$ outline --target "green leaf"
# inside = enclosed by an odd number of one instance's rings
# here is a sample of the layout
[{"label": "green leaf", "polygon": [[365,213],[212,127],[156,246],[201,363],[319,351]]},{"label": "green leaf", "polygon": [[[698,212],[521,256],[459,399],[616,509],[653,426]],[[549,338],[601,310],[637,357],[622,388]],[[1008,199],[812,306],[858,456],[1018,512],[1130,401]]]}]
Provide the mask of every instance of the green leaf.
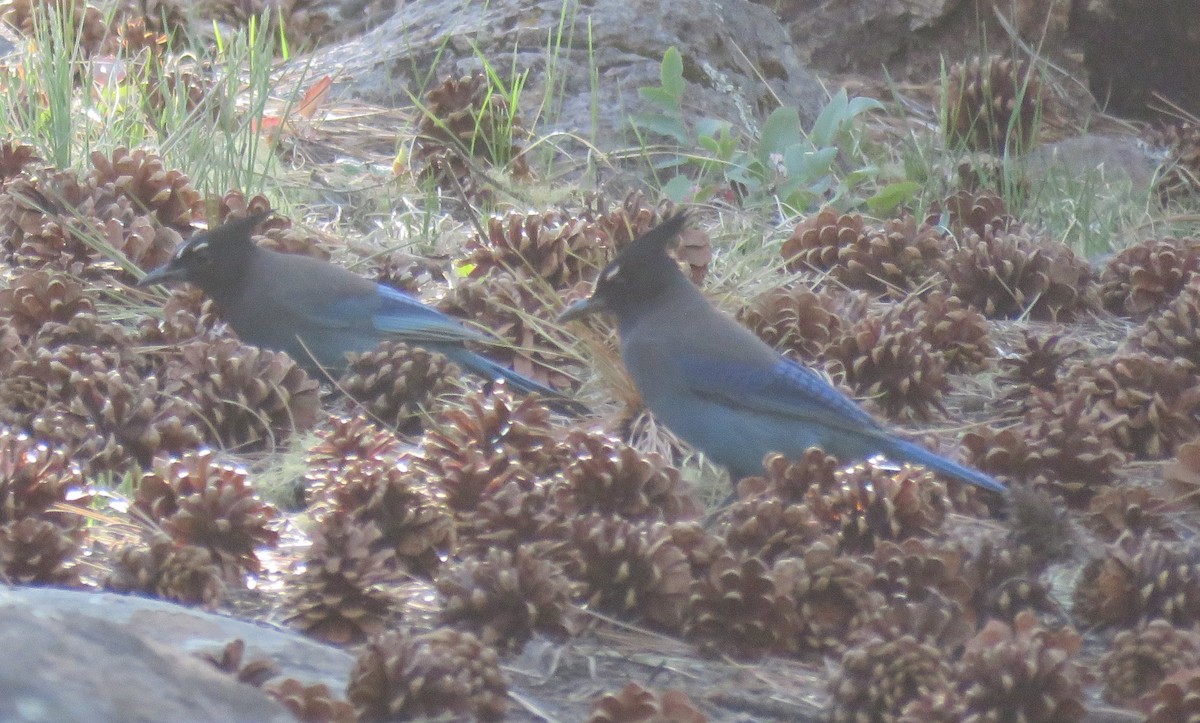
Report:
[{"label": "green leaf", "polygon": [[685,84],[683,77],[683,63],[681,53],[676,47],[671,46],[664,54],[661,66],[661,84],[664,91],[674,97],[676,102],[680,102],[684,94]]},{"label": "green leaf", "polygon": [[730,123],[721,119],[707,118],[702,118],[695,122],[695,130],[698,137],[707,137],[714,138],[723,133],[728,133]]},{"label": "green leaf", "polygon": [[857,97],[850,100],[847,110],[847,114],[849,118],[854,118],[866,111],[882,110],[886,107],[876,99],[868,97]]},{"label": "green leaf", "polygon": [[677,99],[659,87],[643,87],[638,89],[639,96],[647,102],[666,112],[678,114],[679,110],[679,103]]},{"label": "green leaf", "polygon": [[787,170],[789,177],[807,185],[823,176],[828,175],[838,152],[836,148],[822,148],[814,151],[799,144],[788,149],[784,156],[784,166]]},{"label": "green leaf", "polygon": [[799,114],[796,108],[788,107],[781,107],[772,112],[763,125],[758,152],[758,159],[765,165],[770,165],[772,155],[783,156],[787,149],[801,141],[803,137]]},{"label": "green leaf", "polygon": [[920,184],[915,181],[907,180],[892,183],[885,186],[864,202],[872,214],[882,214],[890,211],[914,198],[920,189]]},{"label": "green leaf", "polygon": [[830,100],[818,116],[809,134],[809,138],[814,145],[822,147],[832,145],[847,118],[848,99],[845,89],[841,89]]},{"label": "green leaf", "polygon": [[635,114],[631,118],[634,124],[645,130],[671,137],[680,145],[687,145],[690,139],[687,127],[681,119],[674,116],[647,114]]},{"label": "green leaf", "polygon": [[682,175],[677,175],[671,179],[668,183],[663,186],[662,193],[671,200],[676,203],[684,203],[690,200],[692,196],[693,182],[690,178]]}]

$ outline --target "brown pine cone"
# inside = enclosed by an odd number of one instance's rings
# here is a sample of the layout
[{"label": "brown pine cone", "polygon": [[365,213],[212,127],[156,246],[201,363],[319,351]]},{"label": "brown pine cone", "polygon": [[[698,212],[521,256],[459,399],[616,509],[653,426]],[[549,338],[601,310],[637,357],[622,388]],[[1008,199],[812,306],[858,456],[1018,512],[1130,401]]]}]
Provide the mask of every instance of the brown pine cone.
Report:
[{"label": "brown pine cone", "polygon": [[1200,271],[1200,239],[1182,238],[1147,239],[1123,249],[1108,262],[1099,277],[1099,293],[1104,306],[1110,312],[1140,320],[1165,307],[1179,294],[1194,272]]},{"label": "brown pine cone", "polygon": [[834,701],[828,718],[835,723],[855,723],[866,720],[879,721],[896,720],[903,709],[921,694],[930,695],[935,691],[949,691],[951,687],[951,668],[942,650],[932,644],[918,640],[909,634],[891,638],[872,637],[847,649],[841,656],[840,669],[828,685]]},{"label": "brown pine cone", "polygon": [[775,287],[755,297],[737,313],[738,319],[764,341],[778,351],[793,358],[810,361],[820,359],[840,335],[843,323],[835,308],[835,304],[828,296],[810,291],[804,284],[791,287]]},{"label": "brown pine cone", "polygon": [[1051,392],[1055,389],[1066,362],[1084,353],[1082,345],[1068,339],[1061,333],[1054,333],[1041,337],[1025,330],[1022,334],[1023,347],[1016,350],[1016,355],[1001,358],[999,363],[1003,371],[1000,377],[1009,387],[1003,396],[1003,400],[1015,403],[1024,409],[1028,409],[1035,391]]},{"label": "brown pine cone", "polygon": [[66,323],[79,312],[95,312],[94,304],[78,280],[70,275],[42,270],[17,272],[0,291],[0,319],[10,326],[22,337],[26,339],[33,336],[47,322]]},{"label": "brown pine cone", "polygon": [[557,289],[566,289],[581,281],[590,281],[595,277],[611,255],[603,232],[591,221],[557,212],[521,214],[510,212],[503,218],[492,216],[488,220],[485,237],[474,236],[466,245],[467,262],[472,277],[485,276],[496,269],[544,279]]},{"label": "brown pine cone", "polygon": [[906,464],[898,471],[886,471],[866,462],[838,471],[838,485],[828,490],[810,488],[805,504],[830,532],[836,535],[839,550],[869,552],[881,540],[900,540],[912,537],[930,538],[939,531],[950,506],[944,487],[931,472]]},{"label": "brown pine cone", "polygon": [[859,396],[871,399],[891,418],[929,419],[934,411],[945,413],[941,397],[950,388],[946,377],[947,363],[945,354],[935,349],[926,336],[913,327],[894,310],[882,316],[869,316],[856,323],[843,338],[833,353],[840,362],[847,382]]},{"label": "brown pine cone", "polygon": [[461,369],[441,354],[395,341],[385,341],[372,351],[349,354],[346,368],[338,382],[338,388],[363,405],[367,414],[403,434],[415,434],[420,432],[428,407],[433,400],[455,388],[454,381],[461,377]]},{"label": "brown pine cone", "polygon": [[779,591],[794,600],[798,614],[799,626],[792,648],[804,652],[825,652],[843,649],[852,632],[866,624],[874,613],[883,603],[882,595],[870,589],[873,573],[870,566],[862,560],[839,554],[829,545],[818,542],[809,547],[801,558],[783,558],[773,566],[773,572]]},{"label": "brown pine cone", "polygon": [[355,723],[354,708],[349,702],[335,696],[324,683],[309,685],[291,677],[263,685],[264,690],[287,708],[300,723]]},{"label": "brown pine cone", "polygon": [[1200,718],[1200,668],[1192,668],[1187,670],[1183,670],[1169,677],[1159,685],[1157,689],[1142,699],[1139,707],[1148,712],[1146,723],[1176,723],[1182,721],[1190,723]]},{"label": "brown pine cone", "polygon": [[31,517],[0,523],[0,574],[9,584],[30,585],[74,586],[79,584],[79,571],[72,561],[81,548],[81,536],[48,520]]},{"label": "brown pine cone", "polygon": [[1114,704],[1129,707],[1134,705],[1139,698],[1154,691],[1166,678],[1180,671],[1200,666],[1200,638],[1193,632],[1175,627],[1163,620],[1154,620],[1134,630],[1123,630],[1114,637],[1108,649],[1100,660],[1100,671],[1105,683],[1104,698]]},{"label": "brown pine cone", "polygon": [[1170,502],[1149,489],[1141,487],[1114,486],[1102,487],[1088,505],[1088,513],[1083,519],[1084,524],[1105,542],[1115,542],[1119,537],[1127,532],[1135,536],[1144,536],[1169,540],[1176,539],[1177,535],[1165,513],[1174,508]]},{"label": "brown pine cone", "polygon": [[586,723],[708,723],[708,717],[696,707],[686,693],[678,690],[666,690],[660,694],[653,690],[645,688],[633,681],[619,691],[607,693],[594,701]]},{"label": "brown pine cone", "polygon": [[714,561],[706,574],[692,583],[684,627],[684,634],[710,653],[731,655],[744,660],[758,659],[772,652],[792,651],[798,623],[795,602],[788,594],[789,590],[777,584],[771,569],[758,557],[726,554]]},{"label": "brown pine cone", "polygon": [[946,125],[944,131],[950,144],[961,144],[972,151],[987,151],[999,156],[1009,153],[1015,155],[1032,148],[1036,129],[1035,123],[1041,103],[1041,83],[1038,74],[1025,59],[1015,60],[994,55],[986,58],[976,56],[969,61],[954,64],[948,72],[943,107]]},{"label": "brown pine cone", "polygon": [[1139,622],[1161,618],[1180,626],[1191,626],[1200,620],[1200,563],[1193,548],[1146,538],[1135,538],[1127,533],[1106,549],[1105,555],[1094,559],[1080,571],[1074,594],[1074,611],[1081,619],[1097,625],[1129,627]]},{"label": "brown pine cone", "polygon": [[166,534],[155,534],[148,542],[131,544],[117,549],[112,554],[111,571],[103,582],[103,587],[109,590],[147,594],[187,604],[215,607],[225,592],[222,573],[206,548],[178,543]]},{"label": "brown pine cone", "polygon": [[[111,184],[135,203],[136,208],[153,216],[158,223],[182,232],[190,229],[193,221],[201,216],[203,205],[201,194],[192,187],[187,176],[178,170],[167,170],[161,157],[141,149],[130,150],[124,147],[117,147],[109,157],[98,151],[93,151],[90,157],[92,166],[91,179],[96,186]],[[146,260],[146,268],[152,268],[166,261],[165,257],[154,262]]]}]

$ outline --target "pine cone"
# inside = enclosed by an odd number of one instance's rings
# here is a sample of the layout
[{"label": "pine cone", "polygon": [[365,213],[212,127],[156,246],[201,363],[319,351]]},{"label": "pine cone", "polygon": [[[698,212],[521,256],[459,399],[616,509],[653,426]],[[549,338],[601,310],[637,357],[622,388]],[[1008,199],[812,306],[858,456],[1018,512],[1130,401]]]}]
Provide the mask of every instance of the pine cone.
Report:
[{"label": "pine cone", "polygon": [[172,347],[195,341],[214,340],[221,337],[232,338],[226,324],[220,319],[213,301],[205,296],[199,288],[190,285],[185,288],[177,288],[172,290],[163,305],[161,315],[148,317],[139,322],[137,338],[143,344]]},{"label": "pine cone", "polygon": [[674,522],[669,527],[671,538],[675,545],[681,549],[686,556],[694,578],[705,577],[716,560],[731,552],[724,539],[697,521]]},{"label": "pine cone", "polygon": [[306,558],[303,571],[292,584],[286,606],[290,612],[286,622],[312,636],[334,644],[362,643],[369,636],[382,631],[399,601],[388,587],[400,579],[393,549],[376,545],[381,535],[377,527],[355,523],[344,512],[334,512],[323,520]]},{"label": "pine cone", "polygon": [[33,146],[9,140],[0,141],[0,191],[2,191],[9,181],[19,176],[24,168],[34,161],[41,160]]},{"label": "pine cone", "polygon": [[347,366],[338,382],[338,387],[363,405],[367,413],[376,419],[402,433],[413,434],[420,432],[422,420],[431,401],[454,388],[454,381],[461,376],[460,368],[441,354],[395,341],[385,341],[372,351],[349,354]]},{"label": "pine cone", "polygon": [[912,215],[887,221],[875,226],[867,226],[859,215],[840,215],[829,207],[800,222],[780,250],[791,272],[811,271],[828,272],[833,278],[848,287],[901,297],[940,267],[945,243],[942,234],[934,228],[918,224]]},{"label": "pine cone", "polygon": [[738,314],[738,319],[764,341],[778,351],[793,358],[810,361],[820,359],[840,335],[842,328],[842,320],[835,310],[835,305],[829,297],[809,291],[805,286],[799,285],[792,287],[775,287],[753,298]]},{"label": "pine cone", "polygon": [[806,504],[787,503],[769,492],[741,498],[728,507],[722,516],[721,532],[730,551],[759,558],[769,565],[785,557],[799,557],[813,543],[827,538],[825,526]]},{"label": "pine cone", "polygon": [[104,48],[104,42],[110,32],[103,11],[90,5],[84,0],[57,0],[50,2],[43,0],[10,0],[0,11],[0,20],[6,23],[28,37],[34,37],[37,27],[50,27],[52,8],[71,26],[62,30],[65,38],[78,38],[78,51],[85,59],[99,52]]},{"label": "pine cone", "polygon": [[95,279],[119,273],[119,269],[113,262],[103,259],[87,241],[85,234],[94,232],[103,212],[105,216],[118,215],[127,209],[121,209],[113,196],[80,181],[74,172],[46,170],[28,173],[10,182],[0,197],[0,248],[11,266],[30,269],[54,269],[78,278]]},{"label": "pine cone", "polygon": [[935,691],[948,691],[951,687],[951,669],[942,650],[932,644],[918,640],[909,634],[892,638],[872,637],[847,649],[841,656],[840,669],[828,684],[833,700],[828,720],[838,723],[854,723],[865,720],[880,721],[896,720],[904,707],[922,694],[931,695]]},{"label": "pine cone", "polygon": [[1070,321],[1082,312],[1093,307],[1090,266],[1066,245],[1048,240],[1027,226],[1013,226],[1004,231],[987,227],[982,235],[970,231],[960,239],[959,249],[948,255],[946,274],[949,280],[949,293],[993,319],[1025,318],[1046,321]]},{"label": "pine cone", "polygon": [[861,560],[838,554],[827,544],[815,543],[806,550],[802,558],[784,558],[775,564],[773,571],[778,589],[794,601],[798,614],[799,626],[793,647],[802,652],[824,652],[841,650],[852,632],[866,623],[874,611],[882,605],[882,596],[870,590],[873,574],[870,566]]},{"label": "pine cone", "polygon": [[658,626],[671,630],[678,629],[692,579],[686,555],[673,543],[668,526],[661,523],[634,523],[618,518],[589,514],[570,520],[566,573],[572,579],[583,583],[585,603],[600,610],[638,617]]},{"label": "pine cone", "polygon": [[471,277],[483,277],[497,269],[544,279],[557,289],[565,289],[579,282],[593,279],[606,262],[609,255],[605,237],[592,221],[555,212],[520,214],[510,212],[504,218],[492,217],[488,219],[486,237],[475,236],[466,244]]},{"label": "pine cone", "polygon": [[225,447],[244,449],[271,447],[283,441],[292,433],[306,430],[314,424],[319,406],[319,384],[285,354],[242,345],[231,338],[185,344],[164,371],[164,392],[194,404],[215,442]]},{"label": "pine cone", "polygon": [[1066,723],[1083,720],[1085,715],[1080,667],[1073,659],[1081,646],[1081,638],[1072,628],[1066,628],[1053,632],[1039,626],[1035,614],[1027,612],[1019,615],[1012,626],[992,620],[969,642],[956,668],[956,677],[965,707],[965,720],[1017,720],[1050,723]]},{"label": "pine cone", "polygon": [[1083,568],[1077,581],[1074,596],[1074,611],[1082,620],[1099,625],[1129,627],[1141,621],[1163,618],[1175,625],[1190,626],[1200,620],[1200,563],[1194,549],[1145,538],[1135,538],[1127,534],[1108,547],[1104,556],[1094,559]]},{"label": "pine cone", "polygon": [[589,197],[580,216],[595,223],[608,239],[613,250],[619,251],[634,240],[659,224],[666,218],[674,214],[676,205],[668,199],[662,199],[656,205],[649,202],[642,191],[634,190],[626,194],[619,205],[612,204],[603,194],[596,194]]},{"label": "pine cone", "polygon": [[962,144],[972,151],[986,151],[1002,157],[1007,153],[1016,155],[1031,148],[1034,142],[1035,122],[1041,102],[1041,83],[1038,75],[1027,61],[994,56],[984,59],[976,55],[970,62],[960,62],[951,67],[947,75],[946,94],[943,105],[946,126],[944,131],[950,144]]},{"label": "pine cone", "polygon": [[708,717],[696,707],[686,693],[678,690],[666,690],[660,694],[631,681],[619,691],[607,693],[594,701],[586,723],[708,723]]},{"label": "pine cone", "polygon": [[444,601],[440,614],[441,623],[469,630],[484,642],[502,652],[519,653],[535,631],[555,637],[568,637],[572,631],[569,581],[555,563],[540,559],[526,548],[511,552],[501,549],[492,549],[482,558],[468,558],[444,567],[436,579],[436,586]]},{"label": "pine cone", "polygon": [[901,542],[884,541],[879,543],[866,561],[872,566],[874,575],[870,588],[882,594],[889,604],[910,601],[919,602],[939,596],[964,608],[966,613],[971,613],[970,604],[975,592],[964,568],[966,554],[960,544],[910,538]]},{"label": "pine cone", "polygon": [[929,420],[934,410],[944,413],[941,397],[950,388],[945,374],[947,366],[945,354],[936,350],[924,335],[893,309],[882,316],[869,316],[855,324],[841,341],[834,353],[841,363],[847,381],[859,396],[871,398],[892,418],[909,417]]},{"label": "pine cone", "polygon": [[968,230],[980,236],[984,236],[989,226],[995,231],[1005,230],[1016,223],[1016,218],[1010,214],[1003,198],[990,191],[978,191],[960,190],[945,198],[941,203],[935,203],[925,221],[926,225],[947,227],[956,237],[963,237]]},{"label": "pine cone", "polygon": [[382,535],[373,544],[372,550],[387,548],[395,552],[395,561],[411,574],[423,577],[432,577],[445,553],[453,546],[454,536],[453,520],[440,491],[415,474],[390,460],[360,459],[351,458],[313,489],[318,508],[346,511],[356,524],[373,524]]},{"label": "pine cone", "polygon": [[444,628],[420,635],[405,630],[390,631],[375,638],[362,649],[350,674],[348,697],[355,709],[359,721],[365,723],[449,716],[454,719],[485,721],[502,720],[507,704],[507,684],[495,650],[485,645],[470,633]]},{"label": "pine cone", "polygon": [[777,584],[771,569],[758,557],[726,554],[714,561],[705,575],[692,583],[683,633],[705,650],[748,660],[758,659],[771,652],[783,652],[793,650],[795,633],[799,624],[795,602],[788,594],[789,590]]},{"label": "pine cone", "polygon": [[225,592],[222,574],[207,548],[177,543],[167,534],[157,534],[144,544],[132,544],[119,548],[112,553],[111,571],[102,584],[107,590],[148,594],[186,604],[215,607]]},{"label": "pine cone", "polygon": [[0,288],[0,318],[24,338],[32,337],[46,322],[66,323],[79,312],[95,312],[94,304],[80,283],[69,275],[38,270],[19,272],[7,282],[7,286]]},{"label": "pine cone", "polygon": [[294,678],[288,678],[266,684],[263,689],[282,704],[302,723],[355,723],[354,707],[348,702],[335,696],[325,684],[307,685]]},{"label": "pine cone", "polygon": [[330,416],[327,424],[319,426],[316,433],[320,441],[308,450],[306,457],[308,476],[313,479],[323,479],[325,475],[332,475],[341,471],[350,459],[363,459],[380,461],[397,459],[401,451],[401,442],[392,432],[377,425],[363,414],[350,418]]},{"label": "pine cone", "polygon": [[64,531],[80,539],[86,520],[85,516],[52,509],[56,506],[71,503],[85,507],[90,501],[90,495],[77,496],[77,491],[87,489],[86,481],[78,469],[61,450],[52,448],[6,428],[0,428],[0,525],[28,519],[40,519],[52,522]]},{"label": "pine cone", "polygon": [[561,509],[552,503],[550,485],[545,481],[519,475],[506,477],[497,483],[488,486],[471,510],[457,512],[456,529],[458,540],[458,554],[464,556],[480,556],[492,549],[500,548],[515,552],[530,545],[558,547],[565,536],[569,520],[563,516]]},{"label": "pine cone", "polygon": [[1042,578],[1043,560],[1039,560],[1030,546],[1008,540],[998,543],[986,537],[979,549],[965,559],[962,573],[972,596],[966,611],[979,620],[993,617],[1011,623],[1022,611],[1029,610],[1040,613],[1053,613],[1059,609],[1050,601],[1048,584]]},{"label": "pine cone", "polygon": [[1134,536],[1146,536],[1162,539],[1175,539],[1177,535],[1164,513],[1171,509],[1171,503],[1151,490],[1143,487],[1109,486],[1100,489],[1090,502],[1087,515],[1082,520],[1100,539],[1111,543],[1127,532]]},{"label": "pine cone", "polygon": [[995,352],[988,335],[988,325],[986,320],[978,311],[964,306],[958,298],[934,291],[922,296],[911,296],[902,303],[896,311],[899,317],[906,320],[928,340],[932,348],[945,356],[947,372],[954,373],[976,372],[982,369]]},{"label": "pine cone", "polygon": [[1180,721],[1192,722],[1200,718],[1200,669],[1194,668],[1181,671],[1169,677],[1154,691],[1140,701],[1140,707],[1148,712],[1147,723],[1176,723]]},{"label": "pine cone", "polygon": [[738,495],[745,498],[762,493],[774,495],[788,504],[802,502],[807,499],[810,489],[815,488],[824,491],[833,489],[839,484],[837,474],[842,465],[838,458],[828,454],[819,447],[809,447],[801,456],[800,460],[792,461],[780,454],[769,454],[764,461],[765,476],[745,478],[738,483]]},{"label": "pine cone", "polygon": [[1123,249],[1110,260],[1101,273],[1099,280],[1099,294],[1105,308],[1113,313],[1143,319],[1153,312],[1164,308],[1179,294],[1193,273],[1200,270],[1200,239],[1187,238],[1183,239],[1166,238],[1146,240]]},{"label": "pine cone", "polygon": [[9,584],[36,585],[74,586],[79,584],[79,572],[72,560],[81,549],[81,536],[72,530],[63,528],[51,521],[33,516],[0,524],[0,574]]},{"label": "pine cone", "polygon": [[932,537],[940,530],[949,506],[944,487],[931,472],[905,464],[899,471],[889,472],[865,462],[838,472],[838,485],[828,491],[810,487],[806,505],[830,532],[836,534],[838,547],[843,551],[871,551],[879,540],[904,540],[910,537]]},{"label": "pine cone", "polygon": [[133,507],[163,529],[178,543],[202,547],[210,551],[213,560],[230,580],[239,579],[243,571],[257,574],[262,568],[255,549],[276,547],[280,534],[269,527],[279,510],[257,498],[244,470],[218,463],[208,450],[176,458],[156,460],[152,471],[142,477],[136,488]]},{"label": "pine cone", "polygon": [[[186,175],[176,170],[167,170],[161,158],[142,149],[130,150],[124,147],[119,147],[112,152],[111,158],[96,150],[89,156],[93,167],[90,180],[97,186],[111,184],[135,202],[135,207],[145,214],[152,214],[158,223],[181,232],[190,229],[192,222],[201,215],[203,206],[201,194],[192,187]],[[147,266],[152,267],[165,262],[164,258],[154,263],[147,259]]]},{"label": "pine cone", "polygon": [[1200,440],[1194,440],[1177,446],[1176,458],[1166,465],[1163,474],[1169,486],[1176,494],[1176,498],[1196,502],[1200,501]]},{"label": "pine cone", "polygon": [[1149,314],[1142,324],[1129,332],[1127,339],[1128,346],[1154,355],[1200,367],[1200,279],[1193,279],[1165,307]]},{"label": "pine cone", "polygon": [[629,446],[598,434],[574,431],[567,436],[566,444],[570,448],[569,461],[562,471],[562,478],[553,491],[555,501],[566,516],[595,512],[614,515],[633,521],[660,521],[670,522],[698,517],[702,507],[687,484],[681,480],[677,469],[669,465],[657,453],[642,453]]},{"label": "pine cone", "polygon": [[1177,628],[1163,620],[1154,620],[1134,630],[1123,630],[1114,637],[1108,649],[1100,660],[1100,671],[1105,684],[1104,698],[1115,705],[1131,707],[1143,696],[1154,691],[1166,678],[1180,671],[1200,666],[1200,642],[1195,633]]},{"label": "pine cone", "polygon": [[1150,129],[1144,134],[1149,145],[1166,150],[1167,156],[1162,175],[1156,182],[1160,200],[1164,203],[1174,198],[1186,198],[1195,194],[1200,187],[1200,126],[1185,121],[1165,125]]},{"label": "pine cone", "polygon": [[1001,358],[999,362],[1003,371],[1000,377],[1009,387],[1004,394],[1003,400],[1021,405],[1023,411],[1028,409],[1035,390],[1043,392],[1054,392],[1066,362],[1082,354],[1085,350],[1079,343],[1069,340],[1061,333],[1054,333],[1040,337],[1029,331],[1022,331],[1023,347],[1016,350],[1016,355]]}]

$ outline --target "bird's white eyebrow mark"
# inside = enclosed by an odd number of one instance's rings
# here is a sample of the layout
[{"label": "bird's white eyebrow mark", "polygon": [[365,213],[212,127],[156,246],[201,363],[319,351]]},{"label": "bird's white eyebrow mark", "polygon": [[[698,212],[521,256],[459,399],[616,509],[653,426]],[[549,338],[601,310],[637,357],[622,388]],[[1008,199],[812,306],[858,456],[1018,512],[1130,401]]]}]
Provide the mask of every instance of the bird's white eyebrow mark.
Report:
[{"label": "bird's white eyebrow mark", "polygon": [[604,273],[602,277],[604,281],[612,281],[615,277],[619,275],[621,269],[619,265],[615,264]]},{"label": "bird's white eyebrow mark", "polygon": [[209,245],[207,241],[201,241],[197,243],[185,245],[181,250],[181,256],[183,253],[198,252],[205,251]]}]

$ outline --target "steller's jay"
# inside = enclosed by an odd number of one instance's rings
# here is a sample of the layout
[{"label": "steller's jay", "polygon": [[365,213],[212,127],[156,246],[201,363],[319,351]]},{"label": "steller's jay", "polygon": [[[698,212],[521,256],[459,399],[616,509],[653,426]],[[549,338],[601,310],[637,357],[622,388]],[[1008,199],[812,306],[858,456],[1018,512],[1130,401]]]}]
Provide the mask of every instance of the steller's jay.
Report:
[{"label": "steller's jay", "polygon": [[465,348],[464,342],[495,343],[493,339],[467,328],[450,317],[404,293],[359,276],[345,268],[310,257],[280,253],[257,246],[251,239],[251,230],[271,214],[269,210],[229,222],[217,228],[196,234],[177,250],[172,260],[139,280],[138,286],[185,281],[198,285],[214,301],[223,317],[244,342],[287,354],[310,368],[320,367],[336,372],[345,368],[347,353],[371,351],[383,340],[391,338],[442,353],[457,364],[488,379],[503,378],[517,390],[540,393],[561,409],[577,414],[583,407],[563,399],[559,393]]},{"label": "steller's jay", "polygon": [[711,305],[666,252],[686,223],[686,214],[677,213],[631,243],[600,273],[591,296],[568,307],[558,318],[561,322],[604,311],[616,317],[624,364],[650,411],[671,430],[730,471],[732,480],[760,473],[765,456],[772,451],[797,459],[808,447],[819,447],[841,459],[862,459],[876,455],[919,464],[949,476],[995,492],[1006,491],[998,481],[893,435],[858,405],[811,370],[783,357],[738,322]]}]

